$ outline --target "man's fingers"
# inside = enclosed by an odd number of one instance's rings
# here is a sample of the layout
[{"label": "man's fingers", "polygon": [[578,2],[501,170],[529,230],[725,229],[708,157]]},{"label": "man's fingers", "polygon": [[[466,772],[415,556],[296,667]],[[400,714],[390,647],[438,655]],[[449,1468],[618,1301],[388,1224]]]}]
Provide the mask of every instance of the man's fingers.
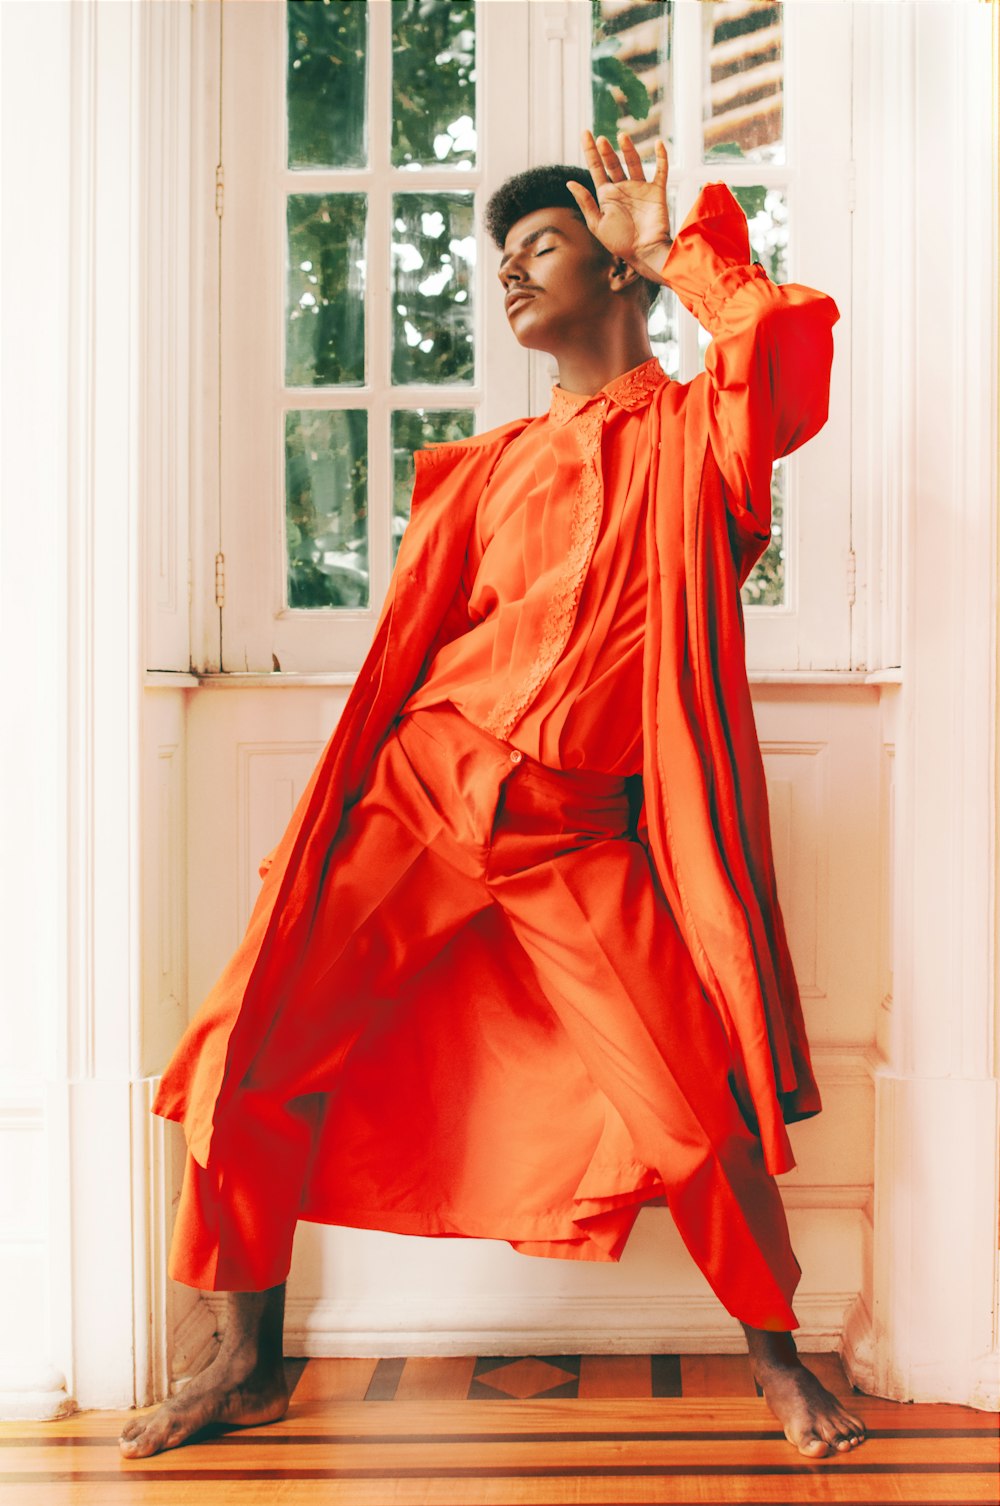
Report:
[{"label": "man's fingers", "polygon": [[645,181],[645,170],[638,152],[630,136],[622,132],[618,137],[620,150],[630,178],[634,180]]},{"label": "man's fingers", "polygon": [[595,139],[590,131],[584,131],[582,137],[583,148],[587,167],[595,183],[599,187],[609,181]]},{"label": "man's fingers", "polygon": [[669,168],[668,153],[665,143],[661,140],[657,140],[655,150],[656,167],[653,181],[666,189]]},{"label": "man's fingers", "polygon": [[606,137],[602,136],[597,139],[597,146],[604,168],[609,180],[613,182],[625,181],[626,175],[613,145]]},{"label": "man's fingers", "polygon": [[600,220],[600,210],[594,198],[584,186],[573,181],[567,181],[566,187],[574,199],[583,215],[588,227],[592,232]]}]

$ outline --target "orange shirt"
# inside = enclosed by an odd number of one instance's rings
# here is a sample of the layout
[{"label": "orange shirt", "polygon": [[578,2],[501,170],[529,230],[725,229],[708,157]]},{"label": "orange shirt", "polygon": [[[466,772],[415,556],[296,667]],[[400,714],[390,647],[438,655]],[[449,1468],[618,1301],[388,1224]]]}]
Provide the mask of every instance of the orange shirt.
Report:
[{"label": "orange shirt", "polygon": [[642,768],[641,689],[647,586],[644,529],[649,458],[648,406],[655,391],[668,379],[654,358],[615,379],[593,396],[574,395],[554,386],[549,412],[532,421],[505,449],[480,500],[463,578],[468,597],[469,629],[439,650],[405,710],[449,701],[475,724],[550,767],[628,776]]}]

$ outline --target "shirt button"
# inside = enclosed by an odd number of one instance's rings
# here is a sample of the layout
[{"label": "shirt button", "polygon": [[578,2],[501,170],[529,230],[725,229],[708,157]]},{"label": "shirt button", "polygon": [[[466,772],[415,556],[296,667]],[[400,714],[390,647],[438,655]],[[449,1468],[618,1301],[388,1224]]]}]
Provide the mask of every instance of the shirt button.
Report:
[{"label": "shirt button", "polygon": [[518,764],[522,761],[523,755],[521,751],[515,748],[510,751],[510,760],[514,765]]}]

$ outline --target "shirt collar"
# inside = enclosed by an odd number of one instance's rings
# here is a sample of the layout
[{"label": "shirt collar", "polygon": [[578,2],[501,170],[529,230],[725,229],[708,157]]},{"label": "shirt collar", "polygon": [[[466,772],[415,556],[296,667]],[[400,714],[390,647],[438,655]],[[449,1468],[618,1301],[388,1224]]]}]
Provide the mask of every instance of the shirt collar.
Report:
[{"label": "shirt collar", "polygon": [[553,386],[549,414],[550,421],[559,426],[566,424],[590,403],[606,398],[624,410],[635,411],[649,404],[654,392],[668,379],[656,358],[652,357],[645,362],[618,376],[604,386],[598,393],[592,395],[568,393],[557,384]]}]

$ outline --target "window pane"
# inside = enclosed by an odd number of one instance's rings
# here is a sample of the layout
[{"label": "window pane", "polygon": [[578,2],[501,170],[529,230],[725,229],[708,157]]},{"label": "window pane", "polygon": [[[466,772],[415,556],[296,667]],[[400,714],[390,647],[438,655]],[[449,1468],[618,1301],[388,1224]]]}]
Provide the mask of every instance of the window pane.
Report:
[{"label": "window pane", "polygon": [[663,287],[649,317],[649,334],[651,349],[668,376],[677,380],[680,370],[679,321],[677,298],[673,291]]},{"label": "window pane", "polygon": [[393,485],[392,546],[394,561],[408,520],[414,474],[413,453],[435,442],[455,441],[470,437],[474,430],[474,414],[472,409],[446,410],[397,410],[392,413]]},{"label": "window pane", "polygon": [[365,376],[364,269],[367,195],[359,194],[289,195],[287,206],[288,263],[286,321],[286,382],[288,386],[361,385]]},{"label": "window pane", "polygon": [[783,460],[775,463],[772,473],[771,496],[772,500],[771,541],[743,586],[741,596],[745,605],[772,607],[784,604],[786,584],[784,535],[787,474],[786,464]]},{"label": "window pane", "polygon": [[755,259],[762,263],[771,280],[777,283],[787,282],[788,218],[788,205],[785,191],[777,189],[768,189],[758,186],[732,187],[734,196],[747,216],[751,248]]},{"label": "window pane", "polygon": [[476,247],[474,232],[472,193],[401,193],[393,196],[392,274],[393,278],[393,336],[392,379],[394,383],[471,384],[474,374],[472,294]]},{"label": "window pane", "polygon": [[[676,294],[664,284],[650,313],[648,323],[649,335],[652,351],[669,377],[676,379],[680,376],[680,307]],[[672,233],[676,232],[677,222],[676,192],[668,186],[667,195],[669,218]]]},{"label": "window pane", "polygon": [[398,167],[447,166],[470,167],[476,159],[475,0],[392,0],[393,108],[392,165]]},{"label": "window pane", "polygon": [[367,4],[360,0],[289,0],[287,7],[288,51],[287,90],[288,137],[288,166],[294,169],[364,167],[367,163]]},{"label": "window pane", "polygon": [[619,130],[631,134],[643,158],[652,158],[656,139],[673,140],[674,122],[672,51],[673,5],[666,0],[593,0],[592,21],[591,74],[594,134],[604,134],[614,143]]},{"label": "window pane", "polygon": [[756,162],[785,162],[783,135],[783,79],[782,6],[753,0],[718,0],[702,6],[703,53],[705,64],[706,89],[703,106],[705,158],[729,157]]},{"label": "window pane", "polygon": [[298,411],[286,413],[285,465],[287,580],[288,606],[292,608],[355,608],[369,605],[367,494],[367,413],[363,411]]}]

